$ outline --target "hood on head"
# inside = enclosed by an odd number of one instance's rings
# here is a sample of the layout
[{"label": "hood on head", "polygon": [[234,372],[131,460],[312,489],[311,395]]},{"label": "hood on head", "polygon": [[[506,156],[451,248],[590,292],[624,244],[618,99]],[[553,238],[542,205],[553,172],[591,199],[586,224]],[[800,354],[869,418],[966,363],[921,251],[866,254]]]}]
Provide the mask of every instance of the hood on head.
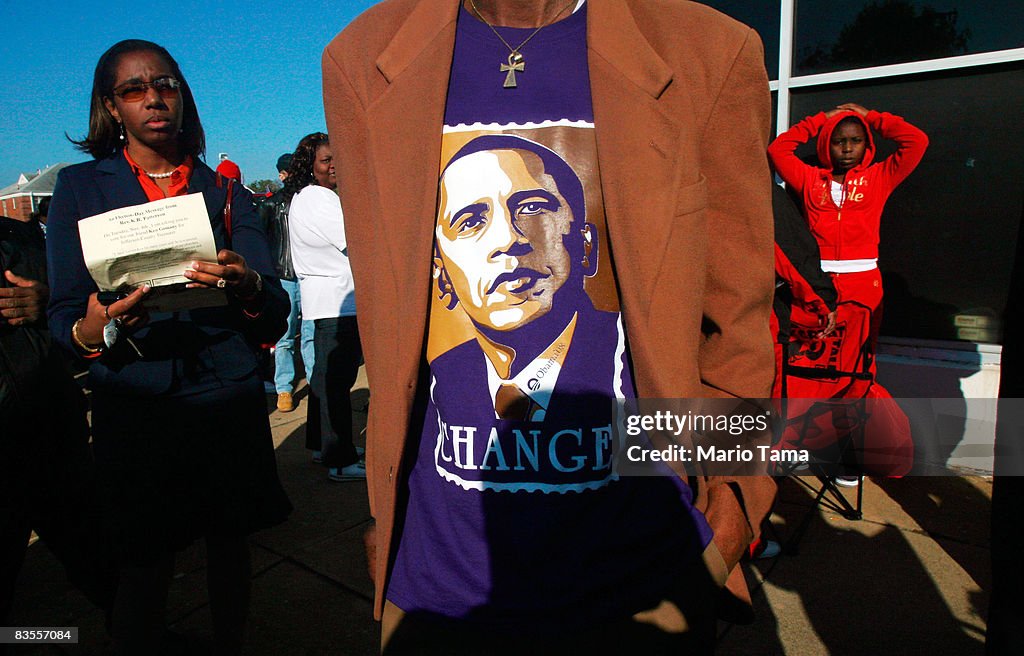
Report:
[{"label": "hood on head", "polygon": [[854,111],[842,111],[827,119],[819,133],[817,143],[817,154],[821,165],[831,171],[834,167],[831,160],[830,147],[831,136],[839,123],[850,116],[861,122],[867,136],[867,141],[864,158],[854,169],[859,169],[867,166],[872,162],[875,151],[875,147],[871,130],[862,116]]}]

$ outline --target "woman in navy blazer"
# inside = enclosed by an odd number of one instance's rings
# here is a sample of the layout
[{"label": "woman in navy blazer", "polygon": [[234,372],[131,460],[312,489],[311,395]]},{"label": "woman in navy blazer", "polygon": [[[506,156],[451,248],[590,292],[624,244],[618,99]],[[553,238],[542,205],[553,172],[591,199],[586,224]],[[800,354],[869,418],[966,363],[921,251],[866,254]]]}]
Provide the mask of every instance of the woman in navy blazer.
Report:
[{"label": "woman in navy blazer", "polygon": [[[48,314],[55,341],[89,364],[93,438],[108,525],[120,560],[120,579],[112,626],[116,649],[123,653],[157,653],[163,629],[163,611],[175,553],[199,537],[206,538],[209,594],[218,653],[239,652],[248,608],[250,569],[246,536],[252,531],[284,521],[291,507],[279,483],[261,379],[252,343],[272,343],[284,332],[289,303],[273,272],[266,240],[247,189],[221,179],[200,160],[206,146],[194,99],[177,63],[164,48],[150,42],[133,40],[115,44],[101,57],[95,71],[88,136],[76,144],[95,160],[63,169],[59,175],[50,210],[47,245],[51,292]],[[77,221],[108,211],[182,194],[202,193],[218,248],[217,262],[194,262],[184,273],[192,286],[225,289],[228,305],[171,313],[147,312],[145,285],[106,307],[97,300],[97,288],[84,263]],[[230,192],[230,235],[223,218]]]}]

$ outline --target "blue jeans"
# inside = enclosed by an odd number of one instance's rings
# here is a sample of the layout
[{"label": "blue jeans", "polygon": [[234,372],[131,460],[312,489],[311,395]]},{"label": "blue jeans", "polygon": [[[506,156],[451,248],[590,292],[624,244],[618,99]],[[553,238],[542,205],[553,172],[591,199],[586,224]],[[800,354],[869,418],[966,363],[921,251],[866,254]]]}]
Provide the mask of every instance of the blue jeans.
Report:
[{"label": "blue jeans", "polygon": [[290,310],[287,321],[287,330],[275,346],[275,367],[274,382],[277,393],[292,392],[295,377],[294,355],[293,350],[296,337],[300,337],[300,351],[307,380],[311,380],[315,358],[314,351],[314,325],[312,320],[300,320],[300,294],[298,281],[280,280],[281,284],[287,293],[290,301]]}]

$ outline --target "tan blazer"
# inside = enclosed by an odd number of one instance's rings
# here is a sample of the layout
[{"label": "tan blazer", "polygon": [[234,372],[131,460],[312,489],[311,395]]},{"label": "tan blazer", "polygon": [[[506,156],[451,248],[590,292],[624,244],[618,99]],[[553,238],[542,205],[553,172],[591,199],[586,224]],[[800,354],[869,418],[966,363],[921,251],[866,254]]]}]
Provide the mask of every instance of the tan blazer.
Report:
[{"label": "tan blazer", "polygon": [[[605,207],[638,393],[646,398],[689,398],[707,396],[768,397],[774,369],[769,317],[773,283],[773,235],[766,147],[769,134],[770,100],[761,44],[755,32],[704,6],[678,0],[589,0],[587,40],[597,145]],[[367,461],[371,509],[376,521],[376,613],[379,618],[396,539],[395,518],[401,504],[399,482],[416,448],[407,446],[412,406],[424,357],[443,118],[459,0],[388,0],[366,11],[329,44],[323,55],[324,100],[346,218],[351,260],[359,294],[359,324],[373,401],[370,407]],[[774,498],[775,486],[767,476],[733,479],[693,477],[696,500],[715,530],[715,541],[732,571],[728,588],[742,599],[750,600],[739,568],[733,567],[755,535]]]}]

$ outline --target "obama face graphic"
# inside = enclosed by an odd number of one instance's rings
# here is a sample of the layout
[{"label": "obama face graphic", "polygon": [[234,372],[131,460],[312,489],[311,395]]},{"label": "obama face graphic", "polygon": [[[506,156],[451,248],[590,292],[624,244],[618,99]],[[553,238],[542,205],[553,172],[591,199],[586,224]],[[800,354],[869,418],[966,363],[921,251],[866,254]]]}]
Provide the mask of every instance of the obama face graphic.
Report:
[{"label": "obama face graphic", "polygon": [[558,299],[567,297],[563,290],[583,294],[582,279],[588,269],[596,268],[595,233],[592,225],[586,224],[582,185],[574,172],[558,155],[540,144],[512,135],[488,135],[470,141],[451,160],[441,175],[439,209],[435,227],[436,242],[434,272],[442,297],[447,296],[449,309],[460,303],[474,324],[493,330],[509,332],[548,314]]}]

